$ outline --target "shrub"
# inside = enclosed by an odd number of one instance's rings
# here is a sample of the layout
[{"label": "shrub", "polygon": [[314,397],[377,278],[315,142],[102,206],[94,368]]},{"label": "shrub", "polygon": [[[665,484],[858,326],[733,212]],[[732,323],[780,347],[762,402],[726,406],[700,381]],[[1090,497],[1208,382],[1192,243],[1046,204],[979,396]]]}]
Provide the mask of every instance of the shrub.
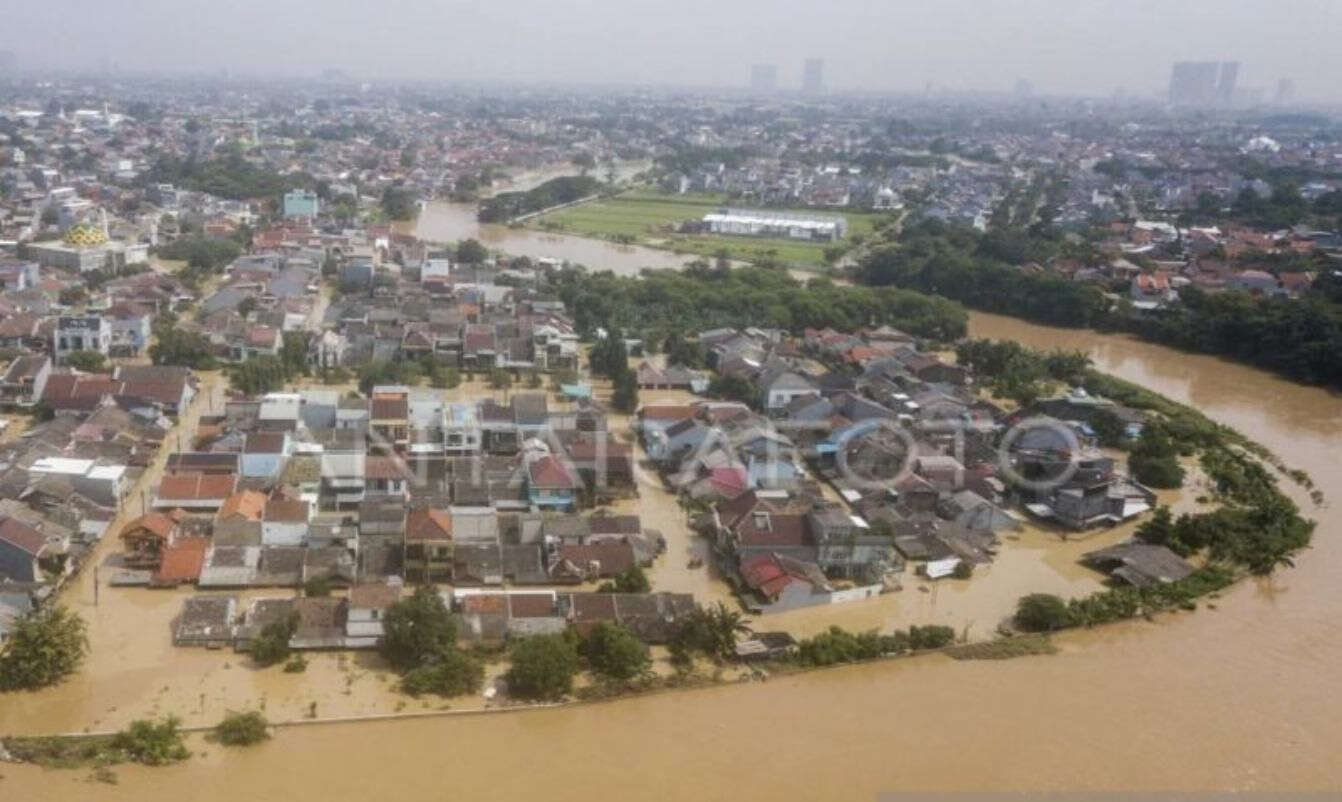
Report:
[{"label": "shrub", "polygon": [[128,728],[118,733],[113,740],[113,747],[122,751],[133,761],[148,765],[162,765],[183,760],[191,755],[186,747],[179,727],[180,723],[176,717],[169,716],[159,722],[144,720],[133,721]]},{"label": "shrub", "polygon": [[540,635],[527,638],[517,643],[511,650],[511,664],[506,676],[509,692],[512,696],[523,699],[544,700],[558,700],[571,691],[573,678],[580,668],[579,656],[572,642],[564,635]]},{"label": "shrub", "polygon": [[615,577],[614,581],[603,582],[598,588],[598,592],[611,593],[646,593],[650,591],[651,587],[650,583],[641,567],[635,565]]},{"label": "shrub", "polygon": [[614,679],[631,679],[647,671],[652,666],[648,647],[623,625],[602,622],[595,627],[583,642],[582,651],[593,671]]},{"label": "shrub", "polygon": [[268,723],[263,714],[258,711],[239,712],[229,711],[215,729],[215,736],[219,743],[236,746],[256,744],[269,738]]},{"label": "shrub", "polygon": [[1067,604],[1057,595],[1037,593],[1024,596],[1019,599],[1015,619],[1018,625],[1026,631],[1038,632],[1058,630],[1069,626],[1074,623]]},{"label": "shrub", "polygon": [[456,649],[451,649],[442,653],[430,663],[410,670],[402,679],[402,691],[412,696],[418,696],[429,693],[445,697],[459,696],[477,692],[483,683],[484,673],[483,663],[473,655]]},{"label": "shrub", "polygon": [[253,660],[260,666],[264,667],[276,664],[287,659],[290,653],[289,643],[297,627],[297,614],[293,613],[283,621],[275,621],[264,626],[261,631],[251,642],[250,649]]},{"label": "shrub", "polygon": [[914,625],[909,628],[909,645],[913,650],[942,648],[952,643],[955,637],[954,629],[948,626],[940,625],[932,625],[920,626]]}]

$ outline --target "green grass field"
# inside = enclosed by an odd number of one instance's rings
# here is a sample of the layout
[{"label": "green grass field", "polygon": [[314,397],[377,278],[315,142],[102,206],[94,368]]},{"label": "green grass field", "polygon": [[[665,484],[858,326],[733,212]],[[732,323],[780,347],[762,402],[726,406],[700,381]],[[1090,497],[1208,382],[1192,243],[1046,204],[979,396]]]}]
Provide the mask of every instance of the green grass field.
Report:
[{"label": "green grass field", "polygon": [[[785,264],[800,267],[816,267],[824,264],[824,250],[830,243],[801,242],[789,239],[770,239],[712,235],[690,235],[674,233],[675,228],[684,221],[697,220],[727,204],[720,196],[701,194],[669,195],[644,190],[627,192],[614,197],[556,211],[531,221],[531,226],[591,237],[645,245],[688,254],[695,254],[712,257],[725,248],[733,259],[751,260],[771,255]],[[854,235],[868,236],[884,215],[859,212],[843,212],[849,226],[849,235],[839,242],[840,247],[852,245]]]}]

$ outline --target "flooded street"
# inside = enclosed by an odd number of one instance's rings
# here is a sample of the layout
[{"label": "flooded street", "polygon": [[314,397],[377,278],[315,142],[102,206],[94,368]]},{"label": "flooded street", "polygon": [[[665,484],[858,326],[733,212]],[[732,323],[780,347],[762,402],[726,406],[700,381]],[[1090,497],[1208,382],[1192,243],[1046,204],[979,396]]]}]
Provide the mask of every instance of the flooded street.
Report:
[{"label": "flooded street", "polygon": [[[916,789],[1321,789],[1342,786],[1342,698],[1335,672],[1342,659],[1342,551],[1337,542],[1339,512],[1332,507],[1310,511],[1320,522],[1313,548],[1271,579],[1244,582],[1200,610],[1061,636],[1059,655],[1000,662],[957,662],[937,656],[843,668],[745,685],[659,695],[605,704],[511,714],[285,728],[261,748],[230,751],[194,738],[192,748],[207,754],[168,768],[117,767],[119,786],[90,786],[81,772],[51,772],[27,766],[0,766],[0,799],[44,799],[234,800],[240,797],[354,799],[395,787],[403,799],[434,799],[469,794],[502,799],[780,799],[869,799],[881,791]],[[1033,346],[1086,348],[1101,369],[1150,387],[1239,429],[1312,475],[1331,502],[1342,497],[1342,398],[1213,358],[1187,355],[1122,337],[1053,329],[975,313],[971,335],[1014,338]],[[194,652],[168,660],[166,621],[149,614],[120,621],[125,645],[93,644],[98,681],[76,676],[56,695],[7,696],[0,711],[0,730],[41,721],[43,731],[96,718],[107,724],[117,716],[105,706],[127,683],[147,694],[161,679],[244,701],[265,693],[276,720],[318,695],[321,716],[392,703],[376,668],[356,665],[352,693],[344,695],[347,672],[316,660],[304,675],[261,674],[217,653]],[[1012,598],[977,599],[975,595],[1010,594],[1037,581],[1064,582],[1085,593],[1095,581],[1066,550],[1101,546],[1109,532],[1059,548],[1044,535],[1027,531],[987,570],[1011,574],[1011,582],[946,583],[925,594],[914,587],[870,602],[804,611],[790,625],[807,631],[835,621],[850,627],[888,626],[910,617],[935,620],[944,611],[1010,604]],[[671,539],[671,549],[651,574],[657,587],[708,581],[685,565],[694,541]],[[675,510],[631,501],[654,529]],[[198,700],[180,695],[159,709],[189,715]]]}]

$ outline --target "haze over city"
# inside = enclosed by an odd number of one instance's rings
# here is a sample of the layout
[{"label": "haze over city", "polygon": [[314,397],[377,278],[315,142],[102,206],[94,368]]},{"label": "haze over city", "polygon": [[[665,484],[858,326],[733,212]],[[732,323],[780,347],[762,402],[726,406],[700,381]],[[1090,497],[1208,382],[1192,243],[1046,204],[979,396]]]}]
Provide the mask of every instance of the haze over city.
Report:
[{"label": "haze over city", "polygon": [[347,0],[211,3],[194,0],[118,0],[96,3],[63,1],[15,4],[0,32],[0,50],[11,51],[19,69],[216,72],[253,77],[315,76],[325,69],[341,69],[355,79],[745,87],[752,64],[776,64],[780,89],[798,88],[805,57],[824,58],[826,84],[835,91],[956,92],[1009,92],[1023,79],[1039,94],[1151,96],[1165,91],[1171,63],[1183,60],[1240,61],[1240,86],[1271,91],[1281,78],[1290,78],[1301,101],[1334,101],[1342,95],[1331,77],[1342,71],[1342,55],[1332,41],[1342,25],[1342,5],[1324,0],[1157,2],[1018,0],[990,3],[956,0],[936,3],[803,0],[783,8],[763,0],[661,2],[597,0],[573,8],[530,0],[488,5],[440,0],[393,0],[377,4]]}]

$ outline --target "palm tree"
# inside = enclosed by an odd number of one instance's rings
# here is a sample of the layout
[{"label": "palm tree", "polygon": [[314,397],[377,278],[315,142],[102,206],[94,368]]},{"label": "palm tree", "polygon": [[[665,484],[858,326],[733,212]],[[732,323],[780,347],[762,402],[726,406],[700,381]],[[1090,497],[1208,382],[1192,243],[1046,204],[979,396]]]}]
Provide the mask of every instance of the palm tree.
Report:
[{"label": "palm tree", "polygon": [[735,654],[736,635],[746,635],[752,632],[749,623],[740,612],[727,607],[723,602],[719,601],[716,605],[706,611],[706,618],[717,655],[726,658]]}]

